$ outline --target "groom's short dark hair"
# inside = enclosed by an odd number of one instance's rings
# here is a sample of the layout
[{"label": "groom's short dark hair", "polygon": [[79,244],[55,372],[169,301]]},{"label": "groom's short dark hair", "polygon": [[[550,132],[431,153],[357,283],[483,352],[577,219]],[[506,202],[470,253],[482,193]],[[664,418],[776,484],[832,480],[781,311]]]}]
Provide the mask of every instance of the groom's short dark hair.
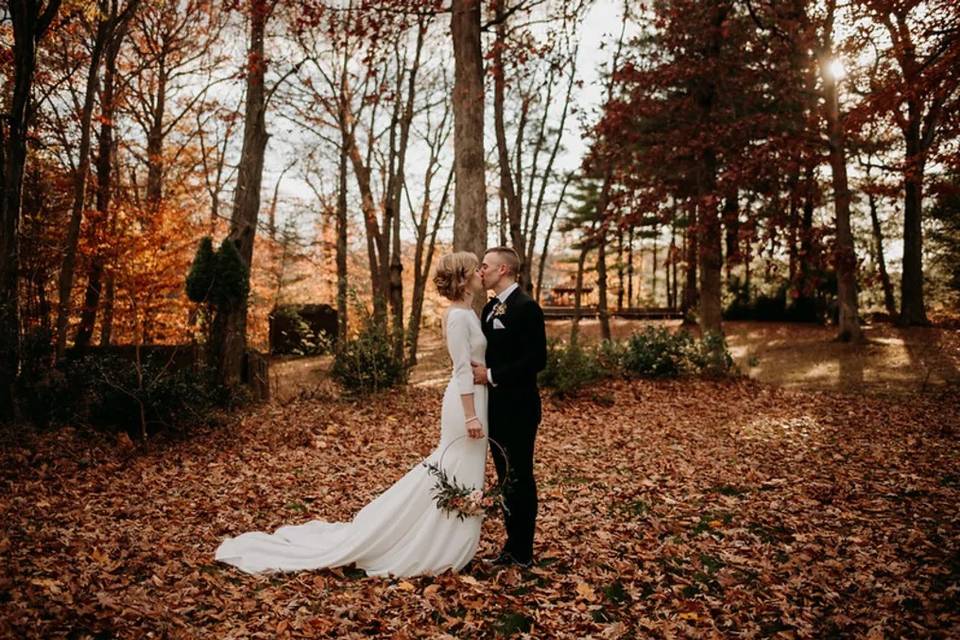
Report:
[{"label": "groom's short dark hair", "polygon": [[488,249],[485,254],[495,253],[498,254],[503,262],[508,268],[511,275],[517,276],[520,268],[520,261],[518,253],[513,248],[505,246],[499,246]]}]

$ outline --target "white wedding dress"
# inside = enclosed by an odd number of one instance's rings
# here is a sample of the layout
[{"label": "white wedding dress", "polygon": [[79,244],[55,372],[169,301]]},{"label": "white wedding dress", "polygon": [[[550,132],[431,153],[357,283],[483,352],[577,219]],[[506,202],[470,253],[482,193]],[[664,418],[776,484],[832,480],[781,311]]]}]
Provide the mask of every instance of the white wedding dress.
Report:
[{"label": "white wedding dress", "polygon": [[[226,539],[216,551],[215,558],[249,573],[307,570],[355,564],[369,575],[415,576],[462,569],[475,554],[480,536],[482,517],[459,518],[438,509],[431,493],[436,479],[421,462],[356,514],[350,523],[331,523],[317,520],[298,525],[283,526],[271,534],[257,531]],[[443,397],[439,444],[424,462],[437,463],[443,454],[442,466],[457,483],[479,489],[483,487],[487,440],[467,438],[461,394],[473,392],[476,411],[486,435],[487,431],[487,388],[473,383],[471,361],[484,362],[485,342],[478,316],[471,310],[451,306],[446,321],[446,342],[453,364],[453,372]]]}]

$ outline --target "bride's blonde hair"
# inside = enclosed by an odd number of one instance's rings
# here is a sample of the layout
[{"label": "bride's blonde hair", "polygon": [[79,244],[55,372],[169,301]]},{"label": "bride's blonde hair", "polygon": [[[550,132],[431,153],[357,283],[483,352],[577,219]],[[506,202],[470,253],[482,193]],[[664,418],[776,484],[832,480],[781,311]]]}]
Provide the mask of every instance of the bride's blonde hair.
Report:
[{"label": "bride's blonde hair", "polygon": [[468,252],[454,252],[442,256],[438,262],[433,279],[439,293],[451,301],[459,300],[463,297],[470,278],[479,265],[479,261],[475,254]]}]

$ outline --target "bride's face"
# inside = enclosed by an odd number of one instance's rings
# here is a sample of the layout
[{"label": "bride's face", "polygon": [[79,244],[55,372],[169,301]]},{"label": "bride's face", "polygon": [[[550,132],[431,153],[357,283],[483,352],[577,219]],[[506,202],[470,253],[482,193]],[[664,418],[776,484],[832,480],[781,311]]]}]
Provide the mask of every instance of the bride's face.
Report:
[{"label": "bride's face", "polygon": [[468,280],[467,290],[471,291],[475,294],[481,292],[484,288],[483,282],[479,272],[479,267],[474,269]]}]

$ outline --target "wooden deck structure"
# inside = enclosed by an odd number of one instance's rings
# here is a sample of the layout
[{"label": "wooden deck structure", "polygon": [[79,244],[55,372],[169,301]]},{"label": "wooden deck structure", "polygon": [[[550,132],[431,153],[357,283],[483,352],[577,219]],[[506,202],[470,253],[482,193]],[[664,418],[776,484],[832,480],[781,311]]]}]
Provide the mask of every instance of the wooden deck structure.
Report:
[{"label": "wooden deck structure", "polygon": [[[609,317],[615,317],[627,319],[642,319],[657,320],[682,319],[683,315],[680,310],[667,308],[624,308],[620,310],[613,308],[608,310]],[[562,306],[548,305],[542,307],[546,319],[572,319],[575,315],[575,306]],[[583,305],[581,309],[581,318],[597,318],[599,314],[598,308],[594,305]]]}]

